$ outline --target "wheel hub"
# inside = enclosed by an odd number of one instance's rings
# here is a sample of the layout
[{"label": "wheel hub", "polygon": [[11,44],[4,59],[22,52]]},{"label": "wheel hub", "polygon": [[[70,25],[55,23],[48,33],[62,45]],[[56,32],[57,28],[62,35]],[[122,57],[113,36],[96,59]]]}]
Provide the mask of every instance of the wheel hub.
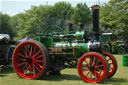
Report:
[{"label": "wheel hub", "polygon": [[94,66],[90,66],[89,69],[90,71],[94,71],[95,69],[95,67]]},{"label": "wheel hub", "polygon": [[32,63],[33,62],[32,58],[28,58],[27,61],[28,63]]}]

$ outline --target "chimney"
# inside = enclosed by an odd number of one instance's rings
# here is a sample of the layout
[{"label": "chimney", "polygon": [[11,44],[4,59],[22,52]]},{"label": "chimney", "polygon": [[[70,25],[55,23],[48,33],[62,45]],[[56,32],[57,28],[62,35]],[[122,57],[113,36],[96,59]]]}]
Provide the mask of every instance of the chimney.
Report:
[{"label": "chimney", "polygon": [[90,8],[92,8],[93,16],[92,14],[93,18],[93,30],[95,33],[96,40],[99,40],[99,12],[100,6],[99,5],[95,5]]},{"label": "chimney", "polygon": [[68,22],[69,26],[69,32],[73,31],[73,22],[71,21]]},{"label": "chimney", "polygon": [[84,24],[81,23],[79,26],[80,26],[80,30],[81,32],[84,28]]}]

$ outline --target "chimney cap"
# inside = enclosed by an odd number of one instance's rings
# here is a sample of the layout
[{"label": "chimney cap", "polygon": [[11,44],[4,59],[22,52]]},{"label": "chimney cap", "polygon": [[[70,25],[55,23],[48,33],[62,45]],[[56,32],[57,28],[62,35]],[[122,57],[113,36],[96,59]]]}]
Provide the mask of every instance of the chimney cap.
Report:
[{"label": "chimney cap", "polygon": [[101,7],[98,5],[94,5],[90,8],[95,9],[99,9]]},{"label": "chimney cap", "polygon": [[73,22],[72,21],[68,21],[68,24],[73,24]]}]

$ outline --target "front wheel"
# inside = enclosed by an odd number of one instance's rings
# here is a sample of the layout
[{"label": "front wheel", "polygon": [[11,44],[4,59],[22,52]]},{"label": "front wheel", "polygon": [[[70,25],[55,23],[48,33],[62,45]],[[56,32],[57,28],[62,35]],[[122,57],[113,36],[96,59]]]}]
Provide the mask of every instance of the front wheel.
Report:
[{"label": "front wheel", "polygon": [[104,56],[101,55],[101,54],[93,52],[89,52],[91,53],[88,53],[82,56],[79,61],[78,64],[78,72],[80,76],[85,82],[92,83],[97,83],[102,81],[108,74],[109,68],[108,70],[108,65],[104,57]]},{"label": "front wheel", "polygon": [[126,49],[123,47],[119,47],[118,52],[120,54],[125,54],[126,53]]},{"label": "front wheel", "polygon": [[32,40],[30,41],[25,41],[19,44],[16,48],[13,54],[13,59],[12,64],[13,62],[13,67],[16,73],[21,77],[27,79],[37,79],[44,75],[45,75],[47,66],[48,66],[48,60],[47,62],[48,56],[46,54],[46,50],[44,46],[44,45],[37,41]]}]

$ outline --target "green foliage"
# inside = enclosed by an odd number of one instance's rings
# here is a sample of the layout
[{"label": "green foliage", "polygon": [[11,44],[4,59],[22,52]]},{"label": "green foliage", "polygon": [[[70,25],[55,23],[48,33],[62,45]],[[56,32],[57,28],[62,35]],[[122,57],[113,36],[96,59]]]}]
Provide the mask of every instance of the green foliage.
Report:
[{"label": "green foliage", "polygon": [[0,33],[3,34],[9,34],[11,37],[12,39],[14,35],[12,27],[10,23],[10,16],[9,15],[0,13]]},{"label": "green foliage", "polygon": [[69,20],[71,16],[73,13],[73,9],[71,4],[67,2],[59,2],[55,4],[53,8],[55,10],[53,10],[55,15],[53,16],[56,17],[57,21],[57,23],[60,27],[64,28],[66,20]]},{"label": "green foliage", "polygon": [[[86,4],[78,4],[78,8],[80,5],[80,8],[78,9],[74,9],[70,3],[66,2],[60,2],[56,3],[54,6],[44,5],[36,6],[32,6],[30,10],[26,10],[25,13],[21,13],[13,17],[12,21],[14,21],[17,16],[17,18],[16,22],[13,23],[14,28],[17,34],[15,38],[15,39],[19,39],[23,38],[27,36],[32,37],[38,32],[42,32],[47,29],[47,27],[51,26],[52,25],[57,25],[64,29],[66,32],[67,30],[67,21],[69,21],[70,20],[72,15],[73,15],[74,12],[76,14],[73,16],[78,18],[76,19],[82,20],[82,23],[88,23],[90,20],[90,11]],[[83,13],[82,14],[81,18],[76,16],[77,13],[75,12],[81,12],[77,14]],[[75,18],[73,18],[71,19],[74,21],[77,21],[73,19]],[[85,21],[83,20],[86,19]],[[80,11],[81,10],[83,11]],[[87,12],[84,12],[85,11]]]},{"label": "green foliage", "polygon": [[31,37],[37,33],[38,32],[42,31],[49,25],[54,24],[53,20],[52,19],[54,18],[49,18],[53,16],[51,14],[52,10],[52,6],[45,6],[41,5],[38,7],[34,6],[29,10],[26,11],[26,13],[19,14],[20,17],[18,23],[18,29],[19,27],[18,36],[17,35],[16,39],[20,39],[27,36],[30,37]]},{"label": "green foliage", "polygon": [[[110,2],[109,3],[104,5],[104,7],[103,5],[101,9],[100,16],[101,16],[100,21],[102,25],[103,26],[107,29],[108,28],[110,28],[114,31],[118,29],[122,29],[126,34],[127,38],[125,39],[128,39],[128,23],[127,25],[128,17],[128,1],[126,0],[110,0]],[[119,37],[118,35],[117,37]]]},{"label": "green foliage", "polygon": [[[54,6],[44,5],[36,6],[32,6],[30,10],[26,10],[24,13],[20,13],[14,16],[10,17],[9,15],[0,13],[0,33],[7,33],[12,36],[11,37],[11,38],[15,37],[15,39],[19,39],[23,38],[27,36],[32,37],[38,32],[43,32],[51,25],[57,25],[64,29],[65,30],[67,30],[67,21],[71,21],[71,20],[77,25],[81,23],[88,25],[89,24],[92,22],[91,10],[90,9],[86,4],[87,3],[79,3],[75,6],[77,7],[72,7],[72,5],[70,3],[62,1],[63,2],[57,2]],[[110,0],[108,4],[104,4],[101,8],[100,13],[100,23],[105,29],[110,28],[114,31],[118,29],[123,29],[126,35],[126,39],[128,39],[128,23],[127,25],[128,17],[128,1],[126,0]],[[119,38],[120,34],[119,36],[114,36],[118,38]],[[91,28],[90,26],[89,30]],[[77,28],[76,26],[75,29]]]},{"label": "green foliage", "polygon": [[83,23],[84,24],[89,24],[91,21],[91,16],[92,18],[91,14],[91,11],[86,4],[87,3],[78,3],[76,7],[74,9],[74,14],[72,16],[72,20],[73,20],[75,24]]}]

